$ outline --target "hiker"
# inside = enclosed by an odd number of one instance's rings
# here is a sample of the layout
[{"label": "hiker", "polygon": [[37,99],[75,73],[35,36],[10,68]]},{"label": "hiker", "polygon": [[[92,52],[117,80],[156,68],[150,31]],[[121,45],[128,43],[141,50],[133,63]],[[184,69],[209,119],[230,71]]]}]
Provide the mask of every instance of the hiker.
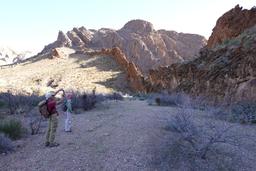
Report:
[{"label": "hiker", "polygon": [[73,111],[72,110],[72,95],[73,94],[69,93],[66,95],[65,104],[64,102],[65,108],[66,117],[65,122],[65,132],[71,132],[71,124],[72,120],[71,122],[72,117],[71,115]]},{"label": "hiker", "polygon": [[55,134],[57,129],[58,123],[58,116],[59,114],[56,107],[57,103],[57,98],[56,100],[55,95],[61,91],[63,91],[63,94],[65,94],[64,90],[62,89],[59,90],[55,92],[49,92],[45,94],[46,101],[47,105],[47,110],[48,110],[50,114],[49,119],[48,129],[46,137],[46,141],[45,146],[48,147],[54,147],[59,146],[59,144],[55,142],[54,143],[55,138]]}]

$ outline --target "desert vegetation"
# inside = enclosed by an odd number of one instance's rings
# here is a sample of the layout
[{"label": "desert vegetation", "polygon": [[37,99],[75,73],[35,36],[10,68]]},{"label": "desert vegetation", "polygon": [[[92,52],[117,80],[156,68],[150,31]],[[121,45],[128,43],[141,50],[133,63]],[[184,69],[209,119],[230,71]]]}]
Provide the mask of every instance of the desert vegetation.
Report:
[{"label": "desert vegetation", "polygon": [[[226,121],[228,122],[245,123],[249,124],[256,123],[256,102],[254,101],[242,101],[230,104],[228,104],[224,102],[218,103],[220,104],[211,105],[211,103],[204,98],[199,96],[197,97],[192,97],[183,93],[174,93],[162,92],[160,93],[154,93],[147,95],[143,96],[147,101],[149,105],[164,106],[179,107],[185,109],[195,109],[203,111],[208,111],[211,115],[213,118]],[[141,96],[136,96],[139,97]]]},{"label": "desert vegetation", "polygon": [[0,133],[6,134],[4,135],[10,138],[10,139],[15,140],[20,139],[25,132],[25,127],[24,129],[20,121],[13,119],[5,119],[7,120],[2,120],[0,123]]},{"label": "desert vegetation", "polygon": [[12,141],[5,135],[1,133],[0,136],[0,153],[5,153],[12,152],[14,150],[14,146]]},{"label": "desert vegetation", "polygon": [[124,100],[124,99],[121,93],[117,93],[117,92],[105,94],[99,93],[96,92],[96,89],[94,89],[90,92],[91,91],[85,91],[81,92],[77,91],[69,90],[70,93],[71,91],[73,95],[72,98],[72,108],[73,108],[75,112],[77,112],[81,109],[85,111],[91,110],[97,106],[95,105],[106,100]]},{"label": "desert vegetation", "polygon": [[[166,92],[147,94],[136,94],[129,100],[124,99],[122,94],[118,93],[106,94],[97,93],[96,88],[91,91],[86,91],[82,92],[67,90],[73,94],[72,100],[73,110],[77,113],[97,112],[97,106],[106,101],[121,101],[115,104],[126,103],[146,103],[151,110],[155,111],[155,116],[161,116],[162,109],[168,113],[168,117],[165,124],[162,125],[167,135],[171,137],[168,144],[161,153],[161,168],[166,169],[173,169],[188,168],[191,170],[238,170],[241,168],[251,169],[247,163],[250,159],[244,156],[242,157],[237,154],[242,151],[246,154],[248,150],[253,150],[254,141],[255,137],[250,133],[246,133],[242,131],[236,131],[243,129],[241,125],[246,124],[253,127],[252,123],[255,123],[256,102],[252,101],[242,102],[235,103],[229,106],[210,106],[203,97],[191,97],[183,93],[178,93],[170,94]],[[44,98],[43,96],[14,94],[5,93],[1,95],[1,109],[7,112],[8,117],[24,116],[30,120],[30,125],[23,125],[18,119],[2,119],[0,123],[0,152],[6,154],[15,150],[14,141],[21,138],[27,133],[24,128],[30,129],[31,135],[40,134],[40,124],[45,124],[45,119],[42,119],[37,111],[37,102]],[[10,104],[15,104],[17,107],[10,109]],[[174,115],[169,111],[178,110]],[[77,115],[77,117],[82,117],[87,115]],[[23,112],[18,112],[20,109],[24,109]],[[23,102],[25,98],[28,103]],[[117,106],[112,106],[112,108],[117,108]],[[138,109],[134,107],[132,110]],[[98,128],[97,126],[91,130]]]},{"label": "desert vegetation", "polygon": [[203,120],[199,121],[193,117],[189,109],[185,110],[183,109],[171,120],[166,128],[169,131],[173,132],[175,135],[171,145],[169,149],[169,167],[173,168],[180,167],[180,165],[186,165],[186,168],[190,168],[190,170],[238,170],[241,168],[247,168],[246,164],[244,162],[249,158],[243,158],[237,151],[243,151],[244,146],[240,143],[244,142],[241,140],[251,141],[250,136],[244,133],[236,132],[237,127],[225,123],[209,122]]},{"label": "desert vegetation", "polygon": [[35,94],[23,94],[25,93],[14,91],[16,92],[12,92],[8,91],[10,92],[2,93],[0,95],[0,106],[5,107],[7,108],[10,114],[18,114],[25,113],[29,111],[33,108],[37,106],[37,104],[44,98],[41,96],[39,96]]}]

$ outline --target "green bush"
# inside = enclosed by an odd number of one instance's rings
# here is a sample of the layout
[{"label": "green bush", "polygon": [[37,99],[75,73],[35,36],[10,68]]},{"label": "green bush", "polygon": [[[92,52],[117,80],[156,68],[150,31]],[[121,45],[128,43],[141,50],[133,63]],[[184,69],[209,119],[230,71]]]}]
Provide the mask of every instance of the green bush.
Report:
[{"label": "green bush", "polygon": [[6,153],[10,152],[14,150],[14,147],[12,141],[7,137],[3,134],[0,134],[0,153]]},{"label": "green bush", "polygon": [[24,129],[20,121],[13,119],[10,120],[4,120],[0,122],[0,133],[4,133],[7,136],[13,140],[15,140],[20,139],[25,132],[25,127]]},{"label": "green bush", "polygon": [[6,105],[3,100],[0,100],[0,108],[2,108]]}]

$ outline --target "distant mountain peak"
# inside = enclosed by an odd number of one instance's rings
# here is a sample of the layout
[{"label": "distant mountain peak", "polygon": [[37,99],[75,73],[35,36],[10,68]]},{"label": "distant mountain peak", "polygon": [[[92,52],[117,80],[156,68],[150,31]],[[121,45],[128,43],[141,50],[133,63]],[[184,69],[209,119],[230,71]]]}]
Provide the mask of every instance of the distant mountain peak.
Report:
[{"label": "distant mountain peak", "polygon": [[143,33],[149,33],[154,31],[153,24],[149,22],[144,20],[136,19],[137,20],[132,20],[126,23],[121,30],[125,30],[131,32],[142,34]]},{"label": "distant mountain peak", "polygon": [[7,46],[0,46],[0,65],[6,65],[14,63],[25,59],[32,56],[32,52],[28,51],[22,52],[18,52],[14,50]]}]

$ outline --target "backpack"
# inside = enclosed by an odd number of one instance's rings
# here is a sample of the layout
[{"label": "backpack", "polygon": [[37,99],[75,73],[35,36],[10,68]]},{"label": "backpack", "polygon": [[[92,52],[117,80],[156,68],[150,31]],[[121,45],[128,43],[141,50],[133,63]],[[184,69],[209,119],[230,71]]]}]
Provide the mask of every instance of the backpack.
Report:
[{"label": "backpack", "polygon": [[[62,105],[62,109],[65,113],[68,109],[68,106],[67,105],[68,101],[69,100],[65,99]],[[73,111],[72,106],[71,104],[71,106],[70,110]],[[72,104],[72,101],[71,103]]]},{"label": "backpack", "polygon": [[45,117],[43,118],[49,118],[50,114],[50,112],[48,110],[47,104],[47,100],[42,100],[44,101],[39,102],[38,106],[40,114],[43,116]]}]

